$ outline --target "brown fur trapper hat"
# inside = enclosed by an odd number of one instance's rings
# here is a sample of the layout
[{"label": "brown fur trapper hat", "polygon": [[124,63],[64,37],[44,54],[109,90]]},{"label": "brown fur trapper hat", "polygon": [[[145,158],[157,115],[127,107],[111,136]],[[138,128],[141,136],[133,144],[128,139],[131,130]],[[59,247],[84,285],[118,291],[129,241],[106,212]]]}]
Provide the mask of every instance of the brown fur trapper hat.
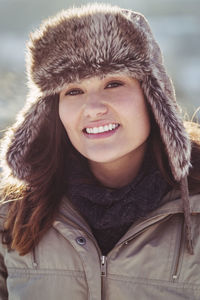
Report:
[{"label": "brown fur trapper hat", "polygon": [[26,179],[29,166],[22,168],[23,157],[40,129],[40,125],[43,120],[43,113],[48,111],[47,95],[59,93],[67,83],[96,75],[101,76],[110,73],[124,72],[140,80],[145,96],[151,107],[155,118],[159,126],[162,139],[166,149],[174,178],[179,181],[187,174],[190,166],[190,159],[191,145],[178,112],[173,85],[164,68],[161,53],[144,16],[135,12],[106,4],[90,4],[79,8],[74,8],[63,11],[56,16],[45,21],[40,28],[32,34],[27,46],[27,71],[29,80],[30,92],[26,107],[23,111],[8,141],[7,161],[14,175],[21,179]]},{"label": "brown fur trapper hat", "polygon": [[103,76],[110,73],[118,73],[123,72],[139,80],[146,98],[151,108],[156,121],[160,129],[161,137],[167,153],[173,176],[178,181],[185,179],[189,171],[190,163],[191,146],[176,104],[174,89],[172,83],[165,70],[160,49],[152,34],[151,30],[145,17],[139,13],[107,4],[87,4],[79,8],[66,9],[54,17],[45,21],[38,30],[31,34],[30,40],[27,45],[27,69],[30,91],[26,106],[12,129],[8,132],[4,150],[5,158],[13,176],[25,181],[32,166],[23,164],[23,158],[39,132],[44,113],[48,114],[48,96],[59,93],[68,83],[93,76]]}]

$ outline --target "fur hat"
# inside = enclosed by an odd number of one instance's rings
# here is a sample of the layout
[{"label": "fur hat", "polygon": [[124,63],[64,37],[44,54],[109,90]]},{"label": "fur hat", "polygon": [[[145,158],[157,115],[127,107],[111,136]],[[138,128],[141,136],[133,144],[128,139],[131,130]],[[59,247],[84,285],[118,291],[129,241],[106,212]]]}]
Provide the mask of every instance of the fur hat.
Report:
[{"label": "fur hat", "polygon": [[172,83],[165,70],[160,49],[153,36],[147,21],[142,14],[107,4],[99,4],[98,3],[65,10],[54,17],[47,20],[41,25],[40,29],[31,34],[30,40],[27,45],[27,72],[29,80],[30,92],[25,109],[21,113],[16,124],[7,135],[6,147],[4,151],[8,165],[14,177],[26,180],[31,166],[22,164],[23,158],[39,132],[44,113],[48,113],[48,96],[58,93],[70,82],[93,76],[103,76],[110,73],[118,73],[122,72],[139,80],[145,96],[151,107],[155,119],[160,129],[160,134],[166,150],[174,179],[180,181],[187,176],[190,165],[191,146],[189,138],[184,128],[179,112]]}]

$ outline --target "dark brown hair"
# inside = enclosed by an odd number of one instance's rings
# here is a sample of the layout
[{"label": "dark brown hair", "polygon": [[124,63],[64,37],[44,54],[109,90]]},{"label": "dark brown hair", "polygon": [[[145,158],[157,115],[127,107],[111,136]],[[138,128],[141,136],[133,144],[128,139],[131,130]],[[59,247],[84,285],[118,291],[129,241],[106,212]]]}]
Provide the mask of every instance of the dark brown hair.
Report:
[{"label": "dark brown hair", "polygon": [[51,108],[51,113],[44,121],[41,127],[40,134],[34,141],[24,159],[24,162],[31,162],[31,175],[27,180],[27,184],[19,185],[8,184],[2,188],[2,195],[3,203],[9,200],[9,207],[7,216],[4,224],[3,239],[3,243],[7,244],[10,248],[16,249],[22,255],[28,253],[38,242],[51,225],[53,221],[63,193],[65,173],[65,162],[70,145],[68,138],[59,118],[58,111],[58,95],[46,98]]},{"label": "dark brown hair", "polygon": [[[30,150],[26,155],[25,162],[31,162],[31,174],[27,180],[27,184],[20,185],[8,184],[2,188],[2,204],[9,200],[8,204],[9,208],[4,224],[4,228],[2,232],[3,243],[10,248],[18,251],[20,255],[24,255],[31,251],[51,226],[56,214],[66,187],[65,183],[67,174],[67,161],[69,161],[71,154],[74,150],[69,140],[65,130],[60,120],[58,112],[58,106],[59,98],[57,94],[54,96],[49,96],[47,100],[51,108],[51,112],[47,119],[43,122],[39,135],[30,148]],[[191,136],[192,146],[192,162],[193,166],[189,176],[189,187],[190,193],[200,193],[200,129],[197,123],[187,123],[186,126]],[[172,176],[165,150],[160,138],[159,128],[152,117],[152,124],[151,143],[159,167],[164,177],[173,187],[177,185]]]}]

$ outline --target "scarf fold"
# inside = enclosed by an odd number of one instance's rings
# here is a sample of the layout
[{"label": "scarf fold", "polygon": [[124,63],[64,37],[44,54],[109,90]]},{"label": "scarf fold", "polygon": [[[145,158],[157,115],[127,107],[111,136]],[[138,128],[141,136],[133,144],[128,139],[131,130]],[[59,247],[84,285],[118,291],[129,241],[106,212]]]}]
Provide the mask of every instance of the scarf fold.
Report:
[{"label": "scarf fold", "polygon": [[120,188],[109,188],[102,185],[96,180],[90,170],[88,164],[76,159],[71,160],[70,175],[67,181],[67,195],[69,199],[88,223],[96,239],[103,254],[106,255],[126,232],[131,225],[139,218],[145,217],[150,212],[154,210],[160,206],[164,195],[170,190],[170,186],[163,178],[158,168],[155,160],[153,156],[150,152],[147,152],[140,170],[138,174],[130,184]]}]

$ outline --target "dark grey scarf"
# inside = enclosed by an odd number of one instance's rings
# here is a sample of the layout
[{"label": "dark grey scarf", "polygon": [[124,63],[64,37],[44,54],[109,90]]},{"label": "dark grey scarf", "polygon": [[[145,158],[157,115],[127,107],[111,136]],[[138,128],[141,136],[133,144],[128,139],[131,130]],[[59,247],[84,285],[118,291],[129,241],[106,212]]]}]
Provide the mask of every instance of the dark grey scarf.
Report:
[{"label": "dark grey scarf", "polygon": [[70,177],[68,180],[68,185],[67,194],[70,200],[79,211],[90,226],[102,252],[105,255],[111,250],[118,241],[127,231],[130,226],[139,218],[144,217],[147,213],[152,211],[161,205],[162,198],[170,189],[170,187],[163,178],[151,153],[147,153],[142,166],[137,176],[130,184],[118,189],[117,188],[113,189],[102,186],[94,177],[90,171],[88,165],[84,161],[73,159],[71,165]]}]

